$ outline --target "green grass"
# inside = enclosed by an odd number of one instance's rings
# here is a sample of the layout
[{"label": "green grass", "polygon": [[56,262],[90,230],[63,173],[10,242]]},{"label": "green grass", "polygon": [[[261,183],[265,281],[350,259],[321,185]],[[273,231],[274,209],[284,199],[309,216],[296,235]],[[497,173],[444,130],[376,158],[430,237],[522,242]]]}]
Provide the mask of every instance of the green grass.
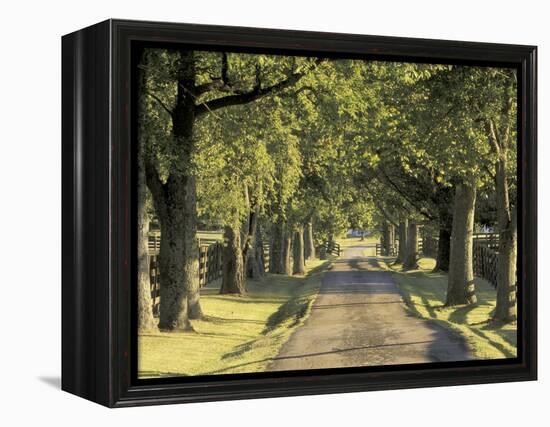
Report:
[{"label": "green grass", "polygon": [[342,248],[346,247],[350,247],[354,246],[371,244],[379,242],[379,238],[370,236],[369,237],[365,237],[364,240],[361,240],[360,237],[349,237],[345,236],[347,237],[335,238],[336,242],[340,243],[340,244]]},{"label": "green grass", "polygon": [[262,281],[247,281],[247,296],[218,295],[219,287],[205,287],[201,292],[201,302],[203,310],[207,316],[204,320],[191,321],[195,332],[158,332],[143,334],[138,337],[138,368],[140,378],[255,372],[265,371],[266,367],[295,329],[305,321],[320,287],[322,274],[329,265],[329,261],[317,261],[308,262],[306,277],[269,275]]},{"label": "green grass", "polygon": [[401,289],[406,303],[411,313],[420,317],[434,320],[443,326],[459,332],[465,339],[475,358],[482,359],[492,359],[511,358],[516,356],[517,342],[517,323],[501,324],[491,321],[491,316],[495,307],[496,291],[489,283],[482,279],[476,278],[475,283],[478,304],[450,307],[444,307],[447,284],[447,275],[439,272],[435,274],[431,272],[435,265],[435,261],[430,258],[423,258],[419,260],[419,269],[405,272],[400,271],[401,265],[392,265],[390,259],[379,259],[382,267],[393,271],[394,279]]}]

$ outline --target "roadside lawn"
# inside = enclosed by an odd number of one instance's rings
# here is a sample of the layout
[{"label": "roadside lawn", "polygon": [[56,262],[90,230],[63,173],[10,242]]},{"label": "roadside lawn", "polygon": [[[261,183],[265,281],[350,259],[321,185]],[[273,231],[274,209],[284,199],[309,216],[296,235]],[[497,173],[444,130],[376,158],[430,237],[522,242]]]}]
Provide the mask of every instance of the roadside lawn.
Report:
[{"label": "roadside lawn", "polygon": [[393,258],[379,258],[379,262],[382,267],[392,271],[394,279],[401,289],[406,303],[411,313],[422,318],[433,319],[444,326],[457,331],[464,336],[475,358],[482,359],[492,359],[511,358],[516,356],[517,346],[517,323],[502,324],[491,321],[490,317],[495,307],[496,301],[496,291],[489,283],[482,279],[475,278],[475,286],[478,303],[474,305],[451,307],[444,307],[447,284],[447,274],[431,272],[435,265],[435,260],[428,258],[419,259],[419,270],[401,272],[401,265],[392,265]]},{"label": "roadside lawn", "polygon": [[311,306],[319,290],[323,273],[328,267],[330,261],[315,260],[308,262],[306,276],[284,276],[268,274],[263,281],[247,281],[247,296],[219,295],[219,283],[210,285],[201,290],[201,305],[206,316],[204,320],[191,321],[195,332],[158,332],[142,334],[138,337],[138,369],[140,378],[217,374],[264,371],[267,364],[275,356],[294,330],[303,323],[310,313]]}]

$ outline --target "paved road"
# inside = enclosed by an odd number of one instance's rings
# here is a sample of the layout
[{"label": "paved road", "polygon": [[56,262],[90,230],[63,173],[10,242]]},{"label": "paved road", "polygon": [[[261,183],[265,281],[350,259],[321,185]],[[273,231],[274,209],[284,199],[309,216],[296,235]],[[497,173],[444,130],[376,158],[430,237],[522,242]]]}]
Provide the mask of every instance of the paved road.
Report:
[{"label": "paved road", "polygon": [[461,337],[429,321],[412,316],[407,311],[398,287],[393,280],[390,272],[380,270],[375,257],[363,257],[363,250],[371,247],[367,245],[344,249],[343,258],[336,261],[332,270],[325,274],[322,286],[308,319],[290,338],[267,370],[293,370],[378,365],[387,365],[447,361],[467,360],[471,357]]}]

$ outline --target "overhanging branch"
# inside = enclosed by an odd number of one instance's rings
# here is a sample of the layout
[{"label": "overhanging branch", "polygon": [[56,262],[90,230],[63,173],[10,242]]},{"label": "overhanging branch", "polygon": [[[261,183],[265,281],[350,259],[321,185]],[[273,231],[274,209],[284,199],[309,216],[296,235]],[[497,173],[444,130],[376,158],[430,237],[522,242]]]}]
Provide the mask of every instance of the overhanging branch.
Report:
[{"label": "overhanging branch", "polygon": [[258,78],[255,86],[251,91],[217,98],[197,105],[195,109],[195,116],[199,116],[208,112],[212,112],[219,109],[231,106],[246,104],[259,99],[265,96],[281,91],[294,85],[311,70],[321,63],[324,60],[320,58],[315,63],[315,67],[299,72],[295,72],[285,79],[273,85],[266,87],[261,87],[261,83]]}]

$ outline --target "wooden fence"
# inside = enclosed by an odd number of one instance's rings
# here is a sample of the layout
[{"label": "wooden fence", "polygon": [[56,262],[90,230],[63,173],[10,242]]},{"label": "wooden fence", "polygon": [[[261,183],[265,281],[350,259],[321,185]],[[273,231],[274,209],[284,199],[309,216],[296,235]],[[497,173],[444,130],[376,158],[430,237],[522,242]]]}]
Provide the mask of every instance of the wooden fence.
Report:
[{"label": "wooden fence", "polygon": [[222,276],[222,255],[223,247],[221,243],[216,241],[215,243],[209,244],[202,244],[199,248],[199,285],[202,287],[218,279]]},{"label": "wooden fence", "polygon": [[419,250],[425,257],[429,257],[434,258],[437,256],[438,248],[438,238],[428,235],[422,235],[422,236],[419,242]]},{"label": "wooden fence", "polygon": [[[495,287],[497,286],[497,266],[499,233],[475,233],[473,236],[473,265],[474,275],[485,279]],[[436,257],[437,253],[438,239],[432,236],[426,235],[422,237],[422,245],[420,250],[425,256],[432,257]]]},{"label": "wooden fence", "polygon": [[493,285],[493,287],[497,288],[497,269],[498,251],[491,249],[490,244],[483,240],[474,240],[473,249],[473,265],[474,275],[483,278]]},{"label": "wooden fence", "polygon": [[268,243],[264,243],[263,246],[263,258],[264,272],[269,272],[270,258],[270,244]]},{"label": "wooden fence", "polygon": [[395,243],[389,247],[389,253],[386,254],[385,251],[384,244],[380,243],[376,243],[376,247],[375,250],[376,256],[396,256],[398,252],[398,242],[396,239],[396,243]]},{"label": "wooden fence", "polygon": [[478,243],[483,244],[489,248],[495,251],[498,251],[499,237],[499,233],[475,233],[473,237],[475,243]]},{"label": "wooden fence", "polygon": [[[222,274],[222,256],[223,246],[218,239],[199,238],[199,286],[202,287],[220,278]],[[158,261],[158,256],[160,249],[160,232],[155,230],[149,233],[149,240],[148,244],[150,283],[153,308],[153,313],[157,316],[160,302],[160,275]],[[203,235],[209,233],[201,231]]]}]

